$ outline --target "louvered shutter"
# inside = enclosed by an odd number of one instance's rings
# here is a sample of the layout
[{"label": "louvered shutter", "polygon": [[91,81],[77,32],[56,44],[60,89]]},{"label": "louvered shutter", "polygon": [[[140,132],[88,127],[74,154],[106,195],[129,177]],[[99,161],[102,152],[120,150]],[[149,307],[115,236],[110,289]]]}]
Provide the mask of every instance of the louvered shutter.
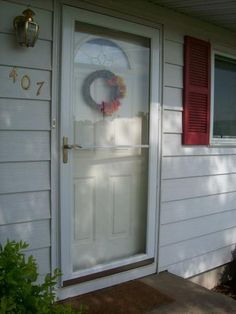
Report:
[{"label": "louvered shutter", "polygon": [[209,144],[210,124],[210,91],[211,55],[210,43],[192,37],[186,36],[185,41],[184,68],[184,77],[183,110],[183,144],[200,145],[205,145]]}]

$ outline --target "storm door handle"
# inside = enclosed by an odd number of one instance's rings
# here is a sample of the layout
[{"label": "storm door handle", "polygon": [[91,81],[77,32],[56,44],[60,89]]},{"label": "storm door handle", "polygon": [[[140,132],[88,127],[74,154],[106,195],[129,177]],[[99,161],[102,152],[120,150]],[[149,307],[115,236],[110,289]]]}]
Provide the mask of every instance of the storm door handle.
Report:
[{"label": "storm door handle", "polygon": [[79,145],[70,145],[68,142],[68,137],[64,136],[63,139],[63,163],[68,163],[68,150],[71,149],[78,149],[83,147]]}]

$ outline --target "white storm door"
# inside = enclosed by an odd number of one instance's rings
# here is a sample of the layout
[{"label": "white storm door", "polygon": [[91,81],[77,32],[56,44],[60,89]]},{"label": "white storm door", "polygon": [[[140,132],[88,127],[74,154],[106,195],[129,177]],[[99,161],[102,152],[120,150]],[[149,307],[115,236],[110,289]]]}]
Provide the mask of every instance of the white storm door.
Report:
[{"label": "white storm door", "polygon": [[61,251],[63,280],[65,285],[73,283],[76,278],[83,280],[94,278],[108,275],[111,269],[114,273],[119,270],[136,267],[155,262],[157,225],[156,202],[158,175],[157,171],[158,125],[159,31],[153,29],[75,8],[63,7],[62,75],[61,94],[61,132],[63,152],[61,163]]}]

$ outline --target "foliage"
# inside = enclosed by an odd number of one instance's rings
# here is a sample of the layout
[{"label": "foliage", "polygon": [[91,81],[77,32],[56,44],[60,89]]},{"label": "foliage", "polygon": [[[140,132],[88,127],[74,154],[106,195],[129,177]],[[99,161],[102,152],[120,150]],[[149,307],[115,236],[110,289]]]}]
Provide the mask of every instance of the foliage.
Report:
[{"label": "foliage", "polygon": [[0,244],[0,314],[10,313],[11,314],[48,314],[46,313],[55,314],[68,314],[75,313],[70,307],[61,305],[56,305],[55,302],[56,297],[54,288],[58,278],[61,274],[59,270],[55,269],[52,276],[46,275],[43,284],[37,284],[36,281],[38,277],[36,261],[33,256],[29,256],[27,259],[22,251],[28,247],[28,244],[23,242],[7,241],[4,247]]}]

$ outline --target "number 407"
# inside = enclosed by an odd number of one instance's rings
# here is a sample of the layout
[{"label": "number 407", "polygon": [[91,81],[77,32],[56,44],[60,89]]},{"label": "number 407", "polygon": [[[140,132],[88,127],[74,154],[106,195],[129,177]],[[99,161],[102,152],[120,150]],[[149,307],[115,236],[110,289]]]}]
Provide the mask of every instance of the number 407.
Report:
[{"label": "number 407", "polygon": [[[27,75],[23,75],[20,80],[21,88],[25,90],[29,90],[31,86],[31,80],[29,76]],[[16,68],[13,68],[10,73],[9,76],[9,78],[12,78],[14,84],[18,79],[18,74]],[[37,89],[36,95],[39,96],[41,92],[43,86],[45,82],[46,81],[37,81],[36,84],[38,88]]]}]

